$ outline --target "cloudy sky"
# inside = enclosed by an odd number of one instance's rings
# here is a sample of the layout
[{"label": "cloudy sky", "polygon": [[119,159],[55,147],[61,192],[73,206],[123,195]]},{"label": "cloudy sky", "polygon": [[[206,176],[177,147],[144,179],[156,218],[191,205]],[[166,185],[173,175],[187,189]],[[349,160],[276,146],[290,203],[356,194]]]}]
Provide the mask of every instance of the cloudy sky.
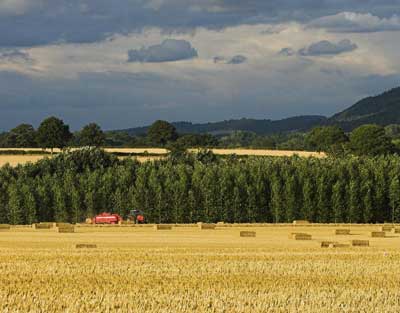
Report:
[{"label": "cloudy sky", "polygon": [[200,122],[246,117],[276,119],[297,115],[313,114],[330,115],[349,106],[359,99],[400,85],[400,0],[132,0],[0,0],[0,129],[6,130],[24,121],[36,125],[46,116],[57,115],[76,129],[89,122],[95,121],[106,129],[111,129],[145,125],[157,119]]}]

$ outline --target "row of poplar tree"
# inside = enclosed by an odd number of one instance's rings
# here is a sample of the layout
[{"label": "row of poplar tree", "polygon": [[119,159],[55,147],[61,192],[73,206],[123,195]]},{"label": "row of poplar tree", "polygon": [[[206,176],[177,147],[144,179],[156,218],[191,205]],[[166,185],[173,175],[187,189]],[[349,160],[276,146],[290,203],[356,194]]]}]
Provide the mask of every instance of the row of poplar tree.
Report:
[{"label": "row of poplar tree", "polygon": [[130,209],[139,209],[144,211],[147,222],[168,223],[217,222],[291,222],[296,219],[304,219],[315,222],[341,222],[364,223],[390,221],[400,222],[400,156],[390,156],[372,158],[356,157],[337,159],[332,158],[322,159],[292,157],[288,158],[212,158],[200,159],[193,156],[187,156],[177,159],[171,158],[157,162],[141,163],[130,160],[121,160],[100,150],[85,149],[69,153],[63,153],[53,158],[14,168],[7,166],[0,169],[0,223],[27,224],[43,221],[80,222],[101,212],[114,212],[126,217]]}]

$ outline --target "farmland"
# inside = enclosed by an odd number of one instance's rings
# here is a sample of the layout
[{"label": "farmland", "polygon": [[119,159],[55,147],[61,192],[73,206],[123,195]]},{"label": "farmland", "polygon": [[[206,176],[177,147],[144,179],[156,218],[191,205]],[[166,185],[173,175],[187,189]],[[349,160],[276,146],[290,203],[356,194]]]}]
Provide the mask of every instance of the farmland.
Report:
[{"label": "farmland", "polygon": [[[0,312],[6,312],[351,312],[398,312],[400,308],[398,287],[400,283],[399,250],[400,234],[391,234],[385,238],[370,238],[370,232],[378,229],[377,225],[346,225],[353,235],[334,236],[334,231],[339,227],[318,225],[300,226],[261,224],[245,227],[239,224],[219,226],[214,230],[200,230],[194,225],[175,227],[168,231],[157,231],[150,227],[99,227],[79,226],[74,234],[60,234],[50,230],[34,230],[29,227],[19,228],[13,227],[8,231],[0,232],[0,268],[5,275],[0,275]],[[337,240],[343,242],[355,239],[365,239],[370,241],[370,247],[353,247],[329,249],[319,247],[322,240]],[[288,234],[295,231],[309,233],[313,239],[308,241],[299,241],[288,239]],[[256,238],[239,237],[240,231],[256,231]],[[77,244],[95,244],[95,249],[76,249]]]},{"label": "farmland", "polygon": [[[314,152],[296,151],[268,150],[252,149],[210,149],[217,155],[231,155],[235,154],[239,156],[275,156],[277,157],[297,155],[303,157],[310,157],[323,158],[327,155],[323,153]],[[42,151],[49,153],[50,149],[44,150],[37,148],[14,148],[10,149],[4,148],[0,148],[0,167],[8,163],[12,166],[22,165],[29,162],[34,163],[46,157],[52,157],[48,154],[20,155],[1,155],[2,151],[12,150],[19,151],[32,151],[38,153]],[[156,160],[164,157],[168,152],[168,150],[160,148],[105,148],[106,151],[110,153],[131,154],[140,154],[142,155],[135,156],[139,162],[144,162]],[[59,153],[61,149],[54,149],[54,153]],[[190,152],[196,152],[198,149],[191,149]],[[71,148],[72,152],[78,148]],[[149,154],[148,156],[142,154]]]}]

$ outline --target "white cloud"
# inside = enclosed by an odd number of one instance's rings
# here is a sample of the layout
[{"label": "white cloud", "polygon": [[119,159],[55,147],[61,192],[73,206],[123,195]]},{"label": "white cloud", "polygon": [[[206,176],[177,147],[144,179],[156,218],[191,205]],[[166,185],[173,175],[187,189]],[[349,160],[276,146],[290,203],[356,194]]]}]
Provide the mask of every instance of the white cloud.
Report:
[{"label": "white cloud", "polygon": [[394,15],[389,18],[381,18],[368,13],[366,14],[350,12],[343,12],[338,14],[319,18],[309,23],[307,27],[314,28],[323,28],[330,32],[347,33],[379,32],[386,31],[400,31],[400,16]]}]

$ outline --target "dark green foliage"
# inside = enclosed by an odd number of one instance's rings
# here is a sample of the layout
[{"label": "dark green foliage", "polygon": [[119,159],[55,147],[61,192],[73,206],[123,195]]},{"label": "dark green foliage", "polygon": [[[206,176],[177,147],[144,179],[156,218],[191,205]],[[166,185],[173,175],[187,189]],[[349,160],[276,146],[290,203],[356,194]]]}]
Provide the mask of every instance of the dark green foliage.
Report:
[{"label": "dark green foliage", "polygon": [[154,122],[148,130],[147,134],[149,142],[153,143],[157,145],[165,146],[168,142],[176,141],[178,137],[178,135],[174,126],[166,121],[159,120],[155,122]]},{"label": "dark green foliage", "polygon": [[392,211],[392,222],[396,222],[396,223],[400,222],[400,181],[398,176],[394,176],[391,181],[390,184],[389,196],[390,198],[390,204]]},{"label": "dark green foliage", "polygon": [[209,147],[214,147],[218,146],[218,140],[216,137],[209,134],[187,134],[178,138],[177,143],[187,148]]},{"label": "dark green foliage", "polygon": [[72,135],[69,130],[69,126],[65,125],[63,121],[55,117],[49,117],[42,122],[39,127],[37,131],[37,141],[40,147],[45,148],[64,148],[72,137]]},{"label": "dark green foliage", "polygon": [[214,158],[208,157],[197,160],[195,155],[183,160],[166,160],[141,164],[130,160],[119,160],[99,149],[84,149],[78,151],[62,153],[51,159],[45,159],[33,164],[12,168],[8,166],[0,168],[0,222],[14,224],[46,221],[79,222],[98,213],[106,211],[119,213],[125,217],[130,209],[140,209],[144,211],[148,222],[165,223],[218,222],[290,222],[296,219],[305,219],[315,222],[371,222],[400,221],[400,156],[367,157],[339,159],[287,158]]},{"label": "dark green foliage", "polygon": [[4,146],[12,148],[14,147],[18,147],[31,148],[36,147],[37,143],[36,142],[36,136],[35,131],[32,125],[26,124],[21,124],[10,131],[7,135],[5,139],[5,143]]},{"label": "dark green foliage", "polygon": [[79,134],[79,142],[80,146],[100,147],[101,146],[105,143],[105,139],[106,139],[104,132],[101,130],[100,126],[94,123],[90,123],[84,127],[83,128]]},{"label": "dark green foliage", "polygon": [[339,155],[343,154],[345,149],[344,146],[348,141],[348,138],[342,129],[336,126],[328,126],[324,127],[319,127],[315,128],[307,134],[306,138],[306,142],[309,149],[320,152],[323,151],[333,155]]},{"label": "dark green foliage", "polygon": [[386,136],[384,128],[380,126],[371,124],[372,125],[364,125],[352,131],[350,138],[350,143],[349,145],[352,152],[357,155],[364,156],[374,156],[388,154],[392,153],[394,151],[394,147],[389,138]]}]

